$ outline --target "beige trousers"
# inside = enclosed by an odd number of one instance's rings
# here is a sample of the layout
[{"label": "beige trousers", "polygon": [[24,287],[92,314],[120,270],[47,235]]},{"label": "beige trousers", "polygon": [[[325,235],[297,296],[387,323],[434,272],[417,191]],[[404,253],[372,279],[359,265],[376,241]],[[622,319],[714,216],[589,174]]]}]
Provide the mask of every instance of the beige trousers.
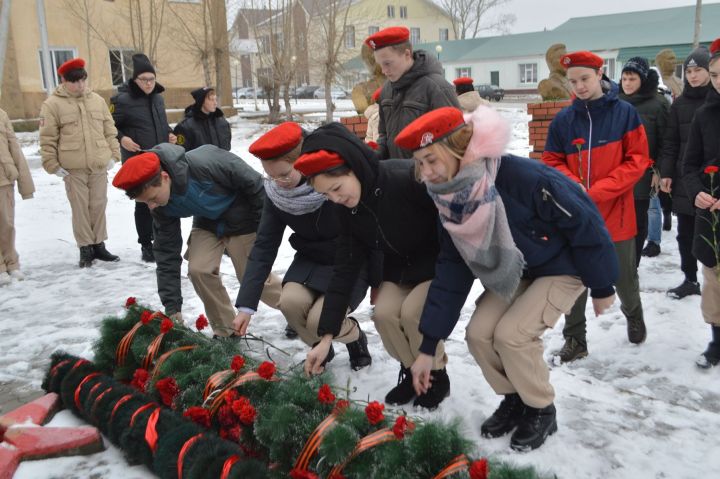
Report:
[{"label": "beige trousers", "polygon": [[[247,259],[255,241],[255,233],[218,238],[214,233],[201,229],[193,228],[190,235],[188,249],[186,257],[188,261],[188,274],[195,290],[203,303],[208,320],[215,334],[224,337],[231,335],[234,331],[232,323],[236,315],[234,304],[230,299],[220,277],[220,264],[224,251],[227,250],[233,264],[238,280],[242,279],[246,268]],[[261,299],[266,305],[277,309],[280,301],[281,281],[277,275],[270,274],[266,280]]]},{"label": "beige trousers", "polygon": [[[317,335],[317,329],[324,301],[324,295],[297,282],[288,282],[283,286],[280,298],[280,308],[288,323],[298,334],[305,344],[312,346],[322,339]],[[359,339],[360,330],[355,321],[345,318],[342,324],[340,333],[333,339],[346,344],[353,342]]]},{"label": "beige trousers", "polygon": [[701,309],[705,322],[715,326],[720,326],[720,282],[718,279],[717,271],[713,268],[709,268],[706,266],[702,266],[703,278],[704,279],[701,297]]},{"label": "beige trousers", "polygon": [[[431,281],[427,281],[414,286],[403,286],[390,282],[383,282],[380,286],[375,305],[373,319],[384,346],[390,356],[399,361],[407,368],[411,367],[418,355],[423,336],[419,330],[420,319]],[[444,350],[444,341],[438,343],[434,359],[433,369],[440,369],[444,368],[448,360]]]},{"label": "beige trousers", "polygon": [[0,186],[0,273],[7,272],[19,269],[19,257],[15,248],[14,207],[15,209],[14,185]]},{"label": "beige trousers", "polygon": [[546,407],[554,401],[554,390],[550,384],[548,368],[543,357],[543,343],[540,337],[546,329],[554,327],[561,314],[567,314],[585,288],[579,278],[567,275],[542,277],[534,280],[522,280],[511,302],[507,303],[497,295],[486,290],[477,301],[477,306],[466,329],[466,339],[471,353],[480,366],[487,381],[497,394],[505,395],[517,392],[526,405],[536,408]]},{"label": "beige trousers", "polygon": [[76,242],[79,247],[101,243],[107,239],[105,210],[107,203],[107,171],[95,172],[85,169],[68,169],[69,175],[64,178],[66,193],[71,207],[73,232]]}]

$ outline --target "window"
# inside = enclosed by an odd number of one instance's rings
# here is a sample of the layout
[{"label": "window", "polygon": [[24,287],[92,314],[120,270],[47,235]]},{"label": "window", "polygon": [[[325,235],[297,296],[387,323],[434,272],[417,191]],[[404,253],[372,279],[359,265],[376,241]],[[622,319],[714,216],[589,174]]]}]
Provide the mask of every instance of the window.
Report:
[{"label": "window", "polygon": [[615,74],[616,60],[613,58],[605,58],[604,61],[604,73],[611,79],[615,79]]},{"label": "window", "polygon": [[462,67],[460,68],[456,68],[456,78],[465,77],[472,77],[472,71],[471,67]]},{"label": "window", "polygon": [[410,40],[411,44],[421,43],[420,42],[420,28],[410,28]]},{"label": "window", "polygon": [[350,49],[355,49],[355,27],[346,25],[344,34],[345,48]]},{"label": "window", "polygon": [[52,84],[49,89],[46,84],[46,80],[44,77],[44,64],[42,50],[39,50],[41,76],[43,83],[43,88],[47,90],[57,87],[60,83],[60,79],[56,69],[65,62],[75,57],[75,50],[73,49],[50,48],[49,50],[51,61],[51,69],[53,73]]},{"label": "window", "polygon": [[128,80],[132,75],[132,56],[134,52],[132,49],[110,49],[109,54],[112,83],[114,87],[118,87]]},{"label": "window", "polygon": [[537,63],[531,63],[527,64],[519,64],[520,80],[520,84],[526,84],[537,83]]},{"label": "window", "polygon": [[388,5],[387,8],[387,14],[388,18],[395,18],[395,7],[391,5]]},{"label": "window", "polygon": [[400,6],[399,8],[400,18],[408,18],[407,15],[407,7],[405,6]]},{"label": "window", "polygon": [[268,54],[272,53],[271,52],[270,38],[269,35],[264,35],[257,38],[258,48],[259,53]]},{"label": "window", "polygon": [[379,30],[379,26],[370,26],[368,29],[368,35],[372,35],[378,32]]},{"label": "window", "polygon": [[684,70],[683,65],[682,63],[675,65],[675,76],[676,76],[682,80],[684,80]]},{"label": "window", "polygon": [[440,28],[439,31],[439,41],[448,41],[449,39],[449,29],[447,28]]}]

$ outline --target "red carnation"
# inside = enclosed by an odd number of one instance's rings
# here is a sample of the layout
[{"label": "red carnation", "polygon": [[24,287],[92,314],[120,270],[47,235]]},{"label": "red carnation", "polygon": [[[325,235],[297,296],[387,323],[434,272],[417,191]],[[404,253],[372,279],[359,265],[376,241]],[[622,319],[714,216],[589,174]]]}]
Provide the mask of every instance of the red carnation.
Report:
[{"label": "red carnation", "polygon": [[392,430],[397,439],[402,440],[405,436],[406,433],[410,433],[414,431],[416,425],[412,421],[407,419],[407,417],[403,415],[404,416],[399,416],[396,420]]},{"label": "red carnation", "polygon": [[149,374],[147,370],[139,368],[134,371],[133,377],[130,384],[141,392],[145,392],[146,384],[149,378]]},{"label": "red carnation", "polygon": [[128,309],[132,306],[136,304],[137,304],[136,298],[134,297],[128,297],[125,304],[125,308]]},{"label": "red carnation", "polygon": [[717,166],[708,166],[704,169],[704,173],[712,175],[713,174],[718,172],[719,171],[719,167]]},{"label": "red carnation", "polygon": [[319,479],[318,475],[312,472],[296,468],[291,470],[289,475],[291,479]]},{"label": "red carnation", "polygon": [[175,398],[179,393],[180,391],[174,378],[170,377],[168,378],[164,378],[158,381],[155,385],[156,390],[158,391],[161,397],[161,400],[164,405],[171,407]]},{"label": "red carnation", "polygon": [[264,379],[269,380],[272,378],[276,371],[276,367],[274,363],[269,361],[264,361],[266,362],[261,363],[256,372]]},{"label": "red carnation", "polygon": [[257,415],[257,411],[252,405],[248,403],[241,408],[240,413],[238,417],[243,424],[250,425],[253,423]]},{"label": "red carnation", "polygon": [[230,368],[235,372],[239,372],[244,366],[245,362],[245,358],[239,355],[235,355],[232,359]]},{"label": "red carnation", "polygon": [[225,402],[227,405],[232,406],[233,402],[238,399],[239,395],[237,391],[238,390],[232,389],[228,391],[227,391],[224,396]]},{"label": "red carnation", "polygon": [[184,411],[183,416],[188,418],[197,424],[206,428],[209,428],[211,424],[211,418],[210,411],[202,407],[196,406],[192,406]]},{"label": "red carnation", "polygon": [[153,313],[148,310],[144,310],[141,315],[140,320],[144,325],[148,324],[153,318]]},{"label": "red carnation", "polygon": [[488,465],[487,459],[483,458],[482,459],[474,461],[471,465],[469,473],[470,475],[470,479],[487,479],[489,470]]},{"label": "red carnation", "polygon": [[340,399],[342,400],[338,400],[333,411],[335,414],[339,414],[343,412],[347,409],[349,408],[350,404],[348,400]]},{"label": "red carnation", "polygon": [[195,325],[197,330],[200,331],[207,327],[209,323],[205,315],[201,314],[200,314],[197,319]]},{"label": "red carnation", "polygon": [[373,401],[366,406],[365,411],[367,417],[370,424],[375,425],[384,420],[385,418],[383,412],[385,406],[377,401]]},{"label": "red carnation", "polygon": [[221,428],[219,432],[220,437],[226,440],[238,443],[242,432],[242,426],[236,425],[234,426],[225,428]]},{"label": "red carnation", "polygon": [[318,392],[318,400],[323,404],[333,404],[336,398],[327,384],[323,384],[320,388]]},{"label": "red carnation", "polygon": [[244,396],[240,396],[239,398],[233,401],[230,405],[235,415],[239,417],[241,413],[243,407],[250,404],[250,403],[248,398]]},{"label": "red carnation", "polygon": [[582,138],[577,138],[573,140],[572,141],[572,145],[576,146],[580,146],[585,145],[586,141]]},{"label": "red carnation", "polygon": [[160,330],[160,332],[164,334],[165,333],[169,332],[173,327],[173,321],[168,318],[164,318],[161,323]]},{"label": "red carnation", "polygon": [[235,414],[234,414],[231,405],[224,404],[219,408],[217,413],[218,421],[222,427],[231,427],[237,423]]}]

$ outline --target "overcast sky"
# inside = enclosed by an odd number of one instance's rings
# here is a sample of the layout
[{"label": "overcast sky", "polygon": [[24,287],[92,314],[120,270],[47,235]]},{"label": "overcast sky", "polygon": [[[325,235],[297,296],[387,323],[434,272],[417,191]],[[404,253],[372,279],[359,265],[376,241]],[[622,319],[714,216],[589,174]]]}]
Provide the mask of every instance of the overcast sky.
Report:
[{"label": "overcast sky", "polygon": [[[541,31],[545,28],[550,29],[554,28],[572,17],[576,17],[667,8],[682,6],[695,5],[695,0],[510,0],[508,4],[500,8],[506,13],[512,13],[516,15],[517,19],[514,26],[510,28],[510,33],[519,33],[537,31]],[[715,1],[704,1],[703,4],[719,3]]]}]

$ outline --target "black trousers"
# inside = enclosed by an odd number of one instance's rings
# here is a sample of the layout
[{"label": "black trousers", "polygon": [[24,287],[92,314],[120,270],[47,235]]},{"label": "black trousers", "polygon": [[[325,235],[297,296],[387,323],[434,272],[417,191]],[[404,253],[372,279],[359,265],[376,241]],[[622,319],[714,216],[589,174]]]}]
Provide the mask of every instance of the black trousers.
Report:
[{"label": "black trousers", "polygon": [[639,265],[641,257],[641,252],[648,234],[648,212],[650,201],[649,199],[635,199],[634,203],[635,205],[637,232],[635,239],[635,243],[636,257],[635,256],[636,269]]},{"label": "black trousers", "polygon": [[153,240],[153,219],[147,204],[139,202],[135,202],[135,210],[134,215],[136,228],[138,236],[138,242],[142,245],[151,244]]},{"label": "black trousers", "polygon": [[692,248],[694,235],[695,217],[694,215],[677,214],[677,240],[679,248],[681,263],[681,269],[684,274],[686,279],[693,282],[697,282],[697,272],[698,270],[697,261],[692,252]]}]

